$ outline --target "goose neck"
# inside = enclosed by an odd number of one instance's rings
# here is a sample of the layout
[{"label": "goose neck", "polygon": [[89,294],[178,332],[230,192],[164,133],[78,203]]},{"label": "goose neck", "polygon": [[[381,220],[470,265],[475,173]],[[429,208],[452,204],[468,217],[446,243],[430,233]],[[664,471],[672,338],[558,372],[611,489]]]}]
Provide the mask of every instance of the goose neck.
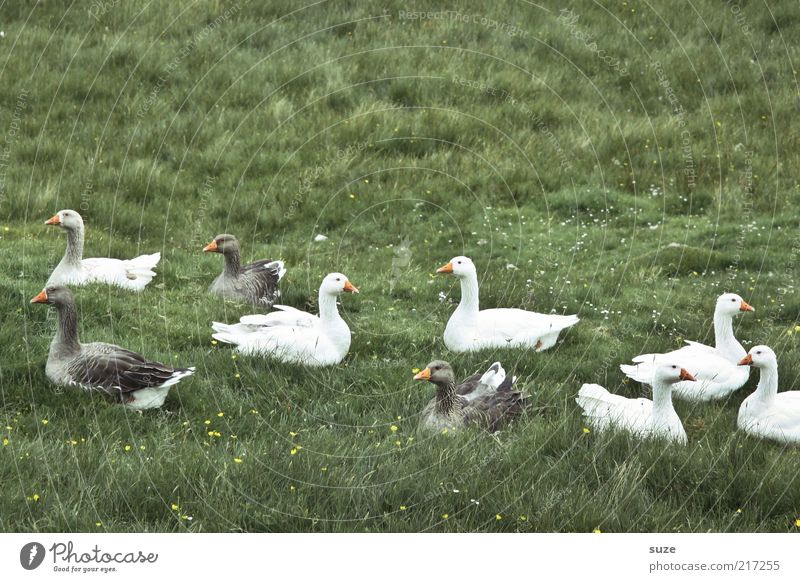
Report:
[{"label": "goose neck", "polygon": [[455,407],[457,396],[455,384],[453,380],[448,380],[440,383],[436,383],[436,413],[443,415],[448,415],[452,413]]},{"label": "goose neck", "polygon": [[744,357],[746,351],[736,339],[734,335],[733,326],[733,317],[728,314],[715,312],[714,319],[715,341],[716,349],[722,353],[726,358],[737,361]]},{"label": "goose neck", "polygon": [[461,300],[458,309],[466,313],[475,314],[479,313],[479,289],[477,277],[476,273],[472,273],[460,278],[461,294]]},{"label": "goose neck", "polygon": [[80,350],[80,346],[78,334],[78,315],[74,302],[56,305],[58,316],[58,325],[56,334],[53,341],[53,345],[59,349],[69,352],[76,352]]},{"label": "goose neck", "polygon": [[336,295],[320,290],[318,299],[319,309],[319,316],[322,321],[336,321],[341,319],[336,302]]},{"label": "goose neck", "polygon": [[235,278],[239,276],[241,272],[240,255],[239,249],[235,248],[223,253],[224,261],[224,273],[226,276]]},{"label": "goose neck", "polygon": [[657,415],[662,415],[670,412],[674,410],[672,398],[672,385],[665,383],[656,381],[653,386],[653,412]]},{"label": "goose neck", "polygon": [[67,238],[67,245],[63,261],[70,264],[80,264],[82,258],[84,243],[84,230],[83,225],[79,225],[75,228],[66,228]]},{"label": "goose neck", "polygon": [[778,391],[778,371],[776,365],[771,365],[760,369],[760,378],[755,392],[756,396],[764,401],[769,401],[773,399]]}]

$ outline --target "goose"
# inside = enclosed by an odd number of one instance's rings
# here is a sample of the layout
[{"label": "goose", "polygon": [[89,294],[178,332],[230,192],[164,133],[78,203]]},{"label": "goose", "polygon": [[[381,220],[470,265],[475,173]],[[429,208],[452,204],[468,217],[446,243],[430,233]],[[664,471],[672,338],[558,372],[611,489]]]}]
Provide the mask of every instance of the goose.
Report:
[{"label": "goose", "polygon": [[483,374],[479,373],[472,375],[456,386],[454,373],[450,364],[444,361],[436,360],[414,376],[414,380],[431,382],[436,385],[436,395],[421,412],[420,426],[424,431],[441,432],[457,430],[466,426],[475,426],[492,432],[496,432],[519,416],[529,404],[527,394],[513,389],[516,378],[507,376],[499,361],[495,363]]},{"label": "goose", "polygon": [[60,211],[45,222],[46,225],[59,226],[67,232],[67,248],[64,256],[47,281],[46,286],[55,286],[59,285],[80,286],[92,283],[104,283],[118,286],[132,291],[141,292],[156,274],[153,270],[160,260],[160,253],[139,256],[129,260],[106,258],[82,259],[84,240],[84,223],[80,213],[67,209]]},{"label": "goose", "polygon": [[800,444],[800,391],[791,391],[778,393],[778,370],[777,357],[773,350],[766,346],[760,345],[752,348],[746,356],[740,361],[741,365],[760,368],[760,377],[756,390],[742,402],[739,410],[737,423],[740,429],[754,436],[772,440],[787,444]]},{"label": "goose", "polygon": [[479,310],[479,289],[476,267],[469,257],[459,256],[439,268],[436,273],[455,275],[460,281],[461,289],[461,301],[449,320],[444,333],[444,342],[448,349],[455,352],[473,351],[488,348],[524,347],[540,351],[548,349],[554,345],[561,331],[579,322],[579,318],[575,315],[542,314],[520,309],[508,308]]},{"label": "goose", "polygon": [[139,354],[113,344],[98,342],[83,344],[78,339],[78,316],[74,296],[66,286],[48,286],[32,299],[31,303],[47,304],[54,307],[59,315],[57,331],[51,343],[45,370],[46,375],[55,385],[78,386],[87,390],[104,392],[128,407],[137,410],[157,408],[163,405],[170,387],[194,373],[195,368],[176,368],[146,359]]},{"label": "goose", "polygon": [[749,378],[749,368],[737,364],[747,353],[734,336],[732,320],[737,314],[755,309],[737,294],[725,293],[718,297],[714,313],[715,347],[708,346],[697,342],[687,341],[687,345],[677,350],[662,354],[645,354],[633,358],[634,365],[620,365],[622,372],[635,381],[651,385],[654,371],[658,363],[665,362],[675,363],[691,371],[696,378],[697,382],[680,382],[672,387],[676,398],[693,402],[709,401],[724,398],[743,386]]},{"label": "goose", "polygon": [[687,437],[681,421],[674,409],[672,401],[672,386],[679,382],[691,382],[696,380],[693,375],[677,364],[661,363],[655,366],[653,377],[653,401],[643,398],[631,399],[609,393],[607,389],[597,384],[583,384],[579,391],[576,401],[582,409],[588,423],[595,429],[601,432],[614,428],[624,430],[640,438],[658,438],[681,444],[687,444]]},{"label": "goose", "polygon": [[210,293],[260,306],[271,307],[280,296],[278,284],[286,272],[283,261],[261,260],[241,266],[240,261],[240,249],[238,241],[235,236],[228,234],[220,234],[203,248],[203,252],[213,252],[222,254],[224,258],[224,270],[214,281],[209,289]]},{"label": "goose", "polygon": [[212,322],[213,338],[221,342],[235,345],[238,352],[247,355],[271,356],[283,362],[296,363],[312,366],[326,366],[340,363],[348,353],[351,341],[351,336],[349,328],[338,312],[336,301],[341,292],[359,293],[358,289],[342,273],[330,273],[323,280],[319,290],[319,317],[288,306],[274,305],[275,312],[244,316],[237,325]]}]

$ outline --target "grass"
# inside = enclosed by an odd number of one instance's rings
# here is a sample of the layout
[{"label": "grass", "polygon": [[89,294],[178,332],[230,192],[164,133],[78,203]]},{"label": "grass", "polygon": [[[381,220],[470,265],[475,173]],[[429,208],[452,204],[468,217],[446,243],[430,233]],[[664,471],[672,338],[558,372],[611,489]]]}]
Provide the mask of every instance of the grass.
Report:
[{"label": "grass", "polygon": [[[690,436],[687,448],[635,442],[622,435],[587,434],[573,398],[582,382],[598,382],[621,394],[637,396],[643,388],[625,381],[617,366],[642,352],[674,349],[686,338],[711,342],[713,301],[723,290],[741,293],[757,310],[737,320],[737,335],[747,347],[766,342],[779,354],[781,389],[799,387],[798,349],[798,133],[788,129],[796,114],[799,7],[789,4],[690,2],[676,9],[637,1],[585,4],[560,14],[560,3],[499,2],[486,9],[455,1],[447,18],[411,19],[424,3],[324,2],[298,10],[293,2],[200,1],[184,4],[160,0],[147,3],[3,3],[0,63],[0,314],[0,429],[0,531],[77,531],[793,531],[800,512],[799,450],[749,438],[734,430],[738,404],[753,390],[757,376],[725,402],[676,406]],[[162,250],[157,278],[141,296],[100,286],[77,289],[84,341],[111,341],[162,360],[197,367],[198,374],[172,391],[163,410],[136,414],[91,395],[51,386],[43,371],[55,319],[46,307],[28,305],[63,252],[65,237],[41,223],[62,207],[81,211],[88,225],[86,256],[126,256]],[[289,270],[283,286],[285,303],[313,309],[319,280],[330,270],[344,271],[363,292],[341,302],[354,342],[343,365],[321,371],[234,356],[228,347],[211,344],[210,321],[233,321],[251,309],[213,299],[206,292],[222,261],[199,250],[220,231],[238,235],[247,258],[283,258]],[[476,433],[431,437],[416,433],[417,415],[433,392],[411,380],[412,369],[444,357],[464,376],[498,359],[534,394],[531,414],[497,437]],[[479,265],[483,307],[508,306],[580,314],[582,319],[552,351],[450,354],[440,338],[459,292],[452,279],[433,277],[435,267],[463,252]]]}]

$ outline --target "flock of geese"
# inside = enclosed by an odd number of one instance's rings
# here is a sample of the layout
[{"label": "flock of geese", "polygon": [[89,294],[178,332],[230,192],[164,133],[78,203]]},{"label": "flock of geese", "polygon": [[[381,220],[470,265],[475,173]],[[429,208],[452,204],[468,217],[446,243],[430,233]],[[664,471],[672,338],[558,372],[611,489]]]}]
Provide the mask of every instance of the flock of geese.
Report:
[{"label": "flock of geese", "polygon": [[[653,399],[631,399],[616,395],[597,384],[583,384],[576,399],[590,426],[597,430],[623,430],[641,439],[654,438],[685,444],[688,436],[673,406],[673,397],[694,402],[724,399],[748,382],[750,366],[761,370],[757,389],[740,404],[738,427],[751,435],[786,443],[800,443],[800,391],[778,393],[777,355],[767,346],[755,346],[747,353],[733,334],[733,317],[754,309],[738,295],[725,293],[718,298],[714,314],[715,347],[689,341],[682,349],[667,353],[639,355],[621,369],[629,378],[653,387]],[[45,372],[52,383],[103,392],[132,409],[143,410],[162,406],[171,387],[195,372],[195,367],[174,367],[146,359],[142,355],[107,342],[81,343],[78,336],[78,315],[71,287],[103,282],[141,293],[154,276],[161,254],[144,255],[128,260],[105,258],[83,259],[84,222],[75,210],[61,210],[44,224],[61,227],[67,234],[67,250],[42,291],[30,302],[52,305],[58,313],[58,326],[49,351]],[[210,285],[208,292],[271,310],[268,314],[249,314],[233,324],[212,322],[213,339],[234,346],[239,353],[309,366],[330,366],[340,363],[350,350],[351,331],[337,309],[337,298],[343,293],[358,293],[358,289],[341,273],[329,273],[319,286],[319,315],[275,303],[280,296],[279,284],[286,271],[283,261],[263,260],[241,265],[239,243],[232,234],[219,234],[202,251],[223,254],[224,270]],[[536,352],[553,347],[562,331],[579,322],[576,315],[541,314],[519,309],[480,309],[477,270],[471,259],[459,255],[436,271],[458,278],[462,296],[444,331],[444,343],[453,353],[500,348],[524,348]],[[496,432],[523,413],[529,402],[529,394],[514,388],[515,378],[508,376],[499,362],[459,383],[450,364],[436,359],[413,378],[435,384],[435,396],[421,413],[421,428],[446,433],[469,425]]]}]

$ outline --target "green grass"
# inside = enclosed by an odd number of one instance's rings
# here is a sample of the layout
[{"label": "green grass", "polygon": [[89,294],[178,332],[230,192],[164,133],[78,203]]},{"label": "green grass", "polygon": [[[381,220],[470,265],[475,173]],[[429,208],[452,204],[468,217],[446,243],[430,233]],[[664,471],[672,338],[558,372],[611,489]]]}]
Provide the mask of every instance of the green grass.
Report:
[{"label": "green grass", "polygon": [[[739,402],[754,389],[757,375],[727,402],[676,406],[690,437],[686,448],[631,441],[623,435],[586,434],[574,398],[581,382],[598,382],[628,397],[641,393],[616,367],[641,352],[676,348],[684,338],[712,341],[711,311],[719,292],[738,291],[757,309],[736,321],[744,346],[767,343],[779,354],[781,389],[798,388],[798,212],[800,134],[789,129],[796,114],[800,8],[795,4],[691,2],[676,8],[638,2],[580,3],[571,20],[559,17],[560,3],[497,2],[487,10],[459,1],[446,7],[468,17],[420,21],[401,17],[401,11],[430,10],[422,3],[325,2],[297,11],[295,3],[204,0],[187,4],[160,0],[148,3],[6,3],[0,6],[0,272],[0,429],[0,531],[579,531],[790,531],[800,513],[799,449],[751,439],[734,430]],[[162,250],[157,278],[141,296],[105,287],[77,288],[83,340],[116,342],[164,361],[197,366],[197,375],[173,389],[163,410],[134,414],[99,397],[50,386],[43,371],[55,319],[48,309],[28,304],[64,251],[64,234],[41,225],[58,208],[80,210],[88,225],[86,256],[125,256]],[[210,321],[233,321],[251,309],[218,301],[205,292],[222,263],[199,250],[220,231],[238,235],[246,258],[283,258],[289,270],[283,286],[285,303],[314,309],[317,285],[327,271],[342,270],[362,291],[341,301],[354,337],[344,364],[321,371],[232,356],[230,348],[211,344]],[[435,267],[463,252],[479,265],[483,304],[580,314],[582,320],[548,353],[449,354],[440,338],[459,292],[452,279],[432,277]],[[433,391],[411,380],[412,369],[443,357],[463,376],[500,359],[534,395],[530,415],[497,437],[476,433],[430,437],[416,433],[417,415]],[[517,36],[480,21],[482,17],[521,28]],[[318,232],[330,241],[311,243]]]}]

